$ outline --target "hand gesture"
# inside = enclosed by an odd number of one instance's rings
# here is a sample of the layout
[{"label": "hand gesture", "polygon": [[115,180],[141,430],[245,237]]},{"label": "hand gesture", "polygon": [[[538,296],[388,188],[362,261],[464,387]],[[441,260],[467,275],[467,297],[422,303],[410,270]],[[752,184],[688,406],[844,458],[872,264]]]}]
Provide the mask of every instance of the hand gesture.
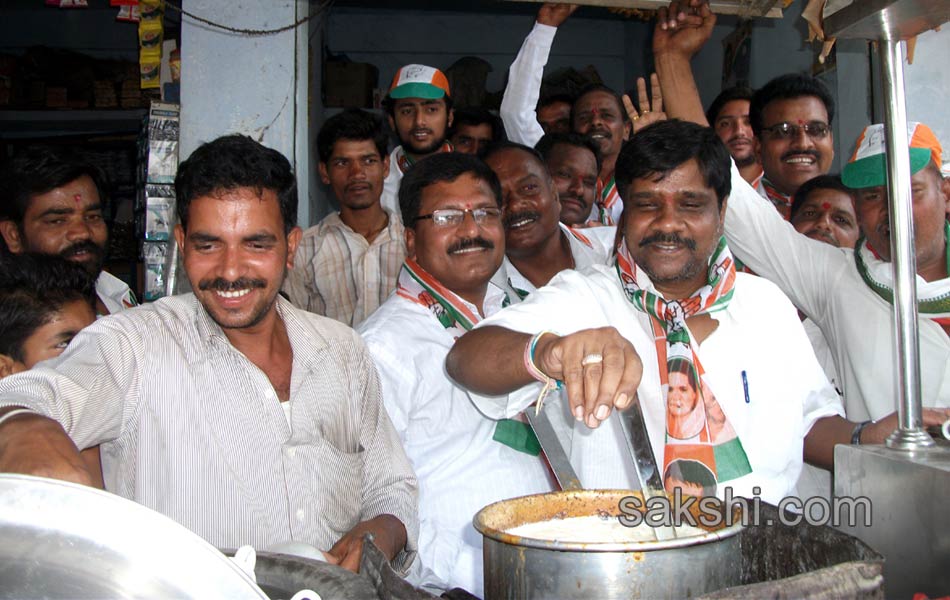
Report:
[{"label": "hand gesture", "polygon": [[537,367],[548,376],[563,381],[566,387],[571,412],[578,421],[584,421],[590,428],[595,428],[608,417],[613,408],[620,410],[627,408],[633,402],[642,374],[642,363],[632,344],[613,327],[607,327],[580,331],[563,337],[551,334],[541,336],[535,349],[534,361]]},{"label": "hand gesture", "polygon": [[668,8],[659,8],[657,15],[657,23],[654,31],[653,48],[655,55],[670,52],[675,52],[683,54],[688,57],[695,55],[710,38],[716,19],[709,7],[708,0],[673,0]]},{"label": "hand gesture", "polygon": [[657,75],[653,73],[650,77],[652,102],[647,98],[646,83],[642,77],[637,79],[638,96],[640,111],[636,109],[630,97],[624,93],[623,98],[624,107],[632,124],[634,133],[658,121],[666,120],[667,116],[663,110],[662,93]]},{"label": "hand gesture", "polygon": [[576,10],[578,5],[574,4],[558,3],[545,3],[539,10],[537,20],[538,23],[554,27],[558,27],[565,22],[570,15]]}]

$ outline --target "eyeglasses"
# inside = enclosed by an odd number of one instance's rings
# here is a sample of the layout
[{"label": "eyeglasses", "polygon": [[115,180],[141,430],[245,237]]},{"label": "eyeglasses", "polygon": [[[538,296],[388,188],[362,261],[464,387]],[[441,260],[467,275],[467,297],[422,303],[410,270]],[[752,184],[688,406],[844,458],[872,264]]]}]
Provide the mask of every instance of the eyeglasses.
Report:
[{"label": "eyeglasses", "polygon": [[483,225],[489,223],[495,223],[500,219],[502,212],[500,208],[486,207],[487,208],[465,209],[442,209],[436,210],[431,213],[417,216],[413,222],[426,219],[431,219],[436,227],[457,227],[463,223],[466,214],[471,214],[473,219],[477,225]]},{"label": "eyeglasses", "polygon": [[796,124],[789,122],[782,122],[769,127],[763,127],[762,132],[768,132],[772,139],[785,140],[799,137],[803,130],[811,139],[822,139],[829,135],[830,129],[829,124],[819,121],[813,121],[809,122]]}]

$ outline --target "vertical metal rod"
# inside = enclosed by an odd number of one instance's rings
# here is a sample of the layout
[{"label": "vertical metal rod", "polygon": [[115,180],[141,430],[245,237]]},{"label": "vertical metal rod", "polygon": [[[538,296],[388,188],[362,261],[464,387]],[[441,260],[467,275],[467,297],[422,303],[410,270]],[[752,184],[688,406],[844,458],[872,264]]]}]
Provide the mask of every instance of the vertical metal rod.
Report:
[{"label": "vertical metal rod", "polygon": [[887,447],[910,450],[933,445],[933,441],[922,428],[922,406],[919,364],[919,347],[916,281],[916,263],[912,214],[911,180],[906,119],[906,107],[904,93],[903,55],[899,39],[883,39],[878,47],[882,50],[882,76],[885,98],[888,206],[890,219],[891,259],[894,271],[894,309],[898,362],[897,369],[899,426],[886,440]]}]

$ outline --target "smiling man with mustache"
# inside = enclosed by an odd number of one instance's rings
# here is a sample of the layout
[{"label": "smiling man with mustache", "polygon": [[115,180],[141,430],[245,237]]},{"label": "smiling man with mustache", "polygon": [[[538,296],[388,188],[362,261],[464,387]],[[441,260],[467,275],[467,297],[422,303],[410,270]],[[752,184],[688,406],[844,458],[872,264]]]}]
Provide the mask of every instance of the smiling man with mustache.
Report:
[{"label": "smiling man with mustache", "polygon": [[405,256],[404,229],[399,215],[381,205],[385,179],[390,171],[390,159],[387,153],[387,137],[378,118],[365,111],[350,109],[328,119],[319,132],[316,143],[321,181],[331,187],[339,203],[340,210],[325,217],[320,223],[304,232],[295,260],[283,288],[291,301],[300,308],[335,319],[353,327],[357,326],[377,308],[395,288],[396,279]]},{"label": "smiling man with mustache", "polygon": [[560,221],[569,226],[585,227],[592,212],[598,190],[598,176],[601,164],[600,151],[598,144],[589,138],[572,132],[545,134],[535,147],[544,159],[548,170],[555,184],[560,204]]},{"label": "smiling man with mustache", "polygon": [[9,161],[0,174],[0,234],[7,250],[15,254],[26,252],[55,255],[83,265],[91,275],[96,277],[97,309],[98,314],[114,313],[136,305],[135,297],[124,282],[103,270],[109,238],[105,215],[108,198],[104,174],[99,168],[76,153],[67,150],[35,148],[26,150]]},{"label": "smiling man with mustache", "polygon": [[91,480],[77,450],[100,444],[106,490],[143,504],[181,523],[217,547],[273,548],[296,542],[312,545],[329,561],[354,571],[359,567],[364,533],[375,535],[375,543],[399,569],[415,557],[417,482],[381,401],[378,376],[363,342],[352,329],[336,321],[295,308],[278,293],[299,241],[296,178],[286,157],[242,135],[229,135],[199,146],[179,167],[175,182],[178,220],[174,234],[193,293],[173,296],[102,319],[80,332],[62,355],[0,382],[0,450],[0,472],[26,473],[87,483]]},{"label": "smiling man with mustache", "polygon": [[558,192],[541,156],[536,150],[511,142],[496,145],[483,159],[499,178],[502,188],[506,249],[506,269],[510,284],[522,298],[546,284],[557,273],[566,269],[581,269],[593,264],[606,264],[611,253],[616,232],[616,227],[598,227],[577,231],[559,222],[562,212]]},{"label": "smiling man with mustache", "polygon": [[483,162],[471,155],[452,153],[435,155],[409,169],[400,187],[400,204],[406,229],[408,255],[395,293],[359,328],[381,375],[384,402],[420,481],[420,559],[409,575],[410,581],[436,591],[459,586],[482,597],[482,541],[471,520],[483,506],[502,499],[550,490],[547,473],[524,423],[513,421],[496,422],[483,416],[474,406],[467,392],[447,378],[443,364],[456,339],[485,317],[495,313],[517,298],[506,293],[504,271],[505,232],[502,224],[501,191],[497,177]]},{"label": "smiling man with mustache", "polygon": [[754,187],[758,185],[763,172],[759,159],[758,143],[750,123],[750,105],[754,92],[749,87],[737,86],[723,90],[712,102],[706,112],[707,120],[716,132],[718,137],[725,143],[744,179]]}]

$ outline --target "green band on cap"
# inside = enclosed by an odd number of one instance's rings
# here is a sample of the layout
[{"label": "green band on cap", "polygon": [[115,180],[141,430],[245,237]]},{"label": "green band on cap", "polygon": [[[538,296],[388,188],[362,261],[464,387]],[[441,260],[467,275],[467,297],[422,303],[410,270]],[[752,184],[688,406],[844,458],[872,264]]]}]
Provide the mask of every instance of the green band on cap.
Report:
[{"label": "green band on cap", "polygon": [[[842,172],[842,181],[846,187],[854,189],[882,186],[886,185],[886,162],[884,154],[878,154],[847,163]],[[909,148],[911,174],[915,174],[928,165],[931,159],[931,151],[927,148]]]},{"label": "green band on cap", "polygon": [[445,97],[445,91],[441,88],[429,83],[414,82],[412,83],[407,83],[397,86],[390,91],[389,96],[394,99],[416,98],[431,99],[439,99]]}]

